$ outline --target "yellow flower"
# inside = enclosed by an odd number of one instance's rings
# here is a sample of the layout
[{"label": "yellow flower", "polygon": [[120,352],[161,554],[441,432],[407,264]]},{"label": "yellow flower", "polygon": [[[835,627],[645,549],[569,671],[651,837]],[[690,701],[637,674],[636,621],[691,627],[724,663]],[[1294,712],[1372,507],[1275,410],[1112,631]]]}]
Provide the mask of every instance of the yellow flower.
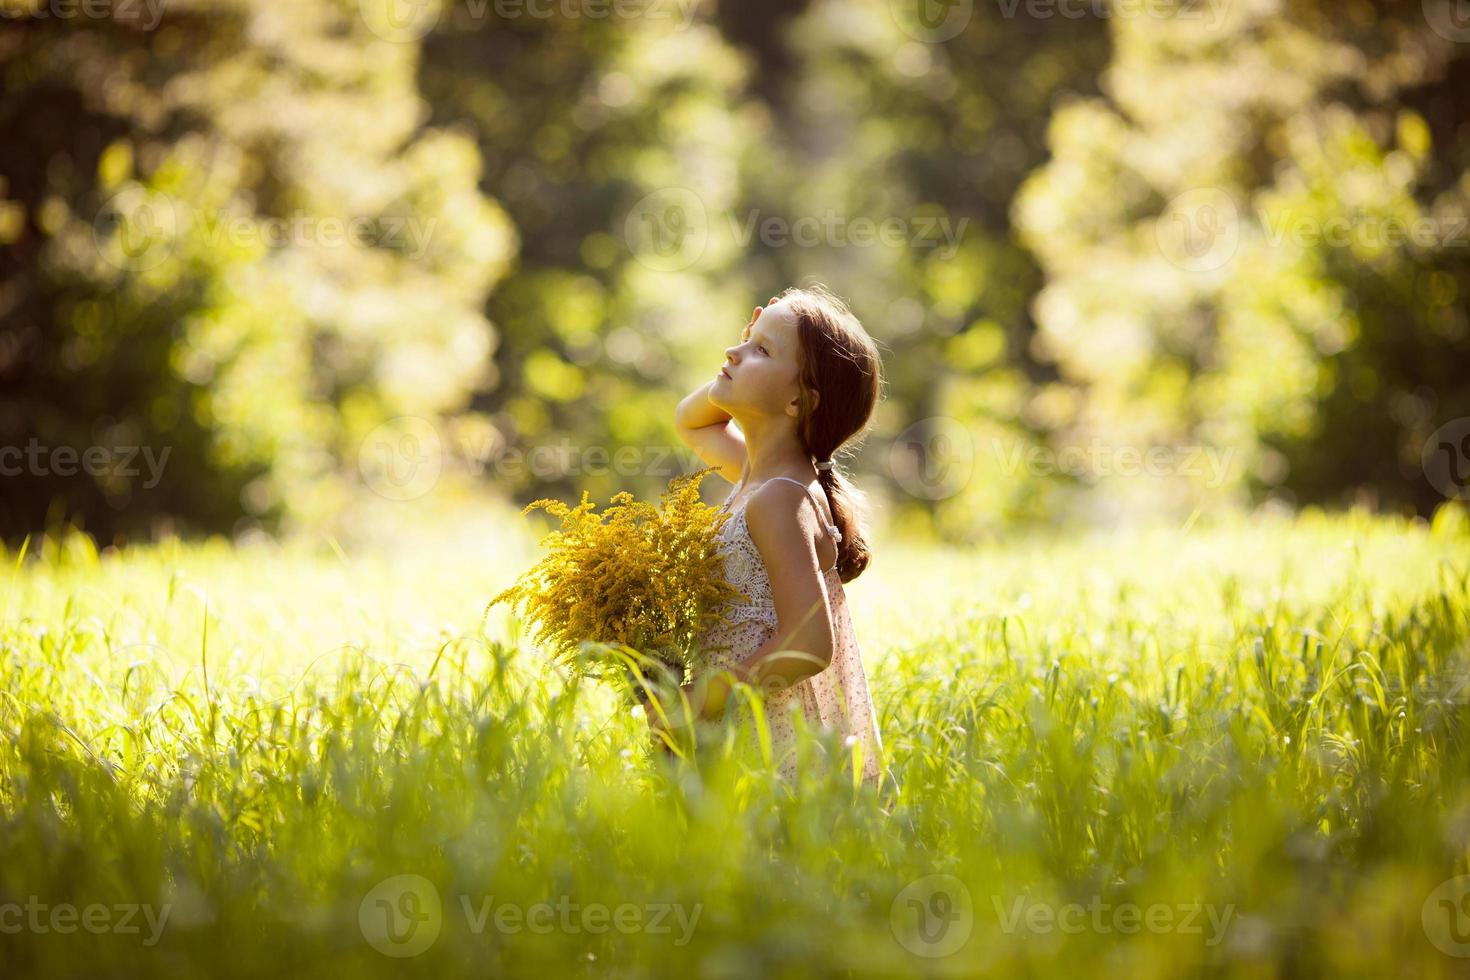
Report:
[{"label": "yellow flower", "polygon": [[526,506],[523,515],[539,508],[561,519],[560,528],[542,539],[548,553],[487,605],[487,609],[504,601],[530,623],[535,637],[559,661],[575,664],[591,676],[623,675],[622,662],[613,651],[582,646],[586,643],[626,646],[669,667],[679,682],[696,657],[698,637],[724,619],[728,602],[742,594],[727,581],[715,536],[730,514],[702,503],[698,487],[714,467],[708,467],[672,480],[659,505],[636,501],[628,491],[617,492],[604,512],[596,515],[585,491],[574,509],[555,499],[540,499]]}]

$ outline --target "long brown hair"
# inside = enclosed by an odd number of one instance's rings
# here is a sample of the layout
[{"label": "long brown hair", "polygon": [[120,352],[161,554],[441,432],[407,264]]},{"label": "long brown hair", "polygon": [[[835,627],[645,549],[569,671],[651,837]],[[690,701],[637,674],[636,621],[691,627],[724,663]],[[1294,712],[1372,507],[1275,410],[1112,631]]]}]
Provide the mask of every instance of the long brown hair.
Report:
[{"label": "long brown hair", "polygon": [[[880,399],[883,383],[879,348],[844,301],[819,284],[789,288],[779,296],[797,318],[801,365],[797,434],[815,462],[835,458],[836,451],[865,431]],[[872,558],[861,519],[865,497],[834,465],[831,469],[817,471],[842,539],[838,545],[837,569],[844,584],[863,573]]]}]

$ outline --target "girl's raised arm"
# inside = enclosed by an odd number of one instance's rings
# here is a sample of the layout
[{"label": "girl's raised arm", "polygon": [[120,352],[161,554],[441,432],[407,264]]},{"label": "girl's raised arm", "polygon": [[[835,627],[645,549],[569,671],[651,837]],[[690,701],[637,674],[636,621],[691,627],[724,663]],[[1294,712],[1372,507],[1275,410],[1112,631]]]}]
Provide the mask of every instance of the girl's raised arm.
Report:
[{"label": "girl's raised arm", "polygon": [[706,383],[683,399],[675,410],[675,428],[680,440],[693,449],[704,462],[717,468],[718,472],[733,484],[739,480],[747,459],[747,452],[744,436],[731,420],[731,416],[710,402],[709,393],[713,381]]},{"label": "girl's raised arm", "polygon": [[[711,380],[683,399],[676,408],[675,427],[681,441],[693,449],[704,462],[715,467],[720,474],[733,484],[741,479],[749,457],[743,433],[732,422],[731,415],[710,402],[709,393],[715,381]],[[749,331],[765,308],[757,305],[744,331]],[[774,296],[770,303],[778,302]]]}]

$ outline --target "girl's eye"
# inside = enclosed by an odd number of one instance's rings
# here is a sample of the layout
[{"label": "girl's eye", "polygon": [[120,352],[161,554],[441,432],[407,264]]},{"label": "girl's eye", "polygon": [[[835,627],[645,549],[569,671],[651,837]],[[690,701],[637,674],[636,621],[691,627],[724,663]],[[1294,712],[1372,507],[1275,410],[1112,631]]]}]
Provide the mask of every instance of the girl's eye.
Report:
[{"label": "girl's eye", "polygon": [[759,351],[769,357],[768,351],[762,346],[757,346]]}]

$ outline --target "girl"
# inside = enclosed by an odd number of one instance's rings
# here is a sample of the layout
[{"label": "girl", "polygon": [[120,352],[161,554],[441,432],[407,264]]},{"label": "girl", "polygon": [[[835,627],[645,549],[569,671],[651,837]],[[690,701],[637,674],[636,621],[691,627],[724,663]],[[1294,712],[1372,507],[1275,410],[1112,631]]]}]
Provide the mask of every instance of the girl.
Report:
[{"label": "girl", "polygon": [[[865,428],[879,400],[881,384],[878,348],[843,302],[819,287],[790,289],[755,312],[716,377],[681,401],[675,414],[678,434],[701,458],[737,485],[723,506],[732,513],[718,534],[728,579],[748,597],[726,609],[729,620],[708,632],[701,643],[702,670],[680,692],[700,721],[720,719],[738,681],[762,690],[773,752],[788,779],[796,773],[794,712],[800,711],[811,726],[841,733],[844,764],[859,750],[864,781],[878,779],[882,743],[843,587],[864,571],[871,557],[855,507],[857,492],[836,468],[833,453]],[[647,717],[655,730],[688,720],[678,697],[663,699],[665,721],[651,704]]]}]

